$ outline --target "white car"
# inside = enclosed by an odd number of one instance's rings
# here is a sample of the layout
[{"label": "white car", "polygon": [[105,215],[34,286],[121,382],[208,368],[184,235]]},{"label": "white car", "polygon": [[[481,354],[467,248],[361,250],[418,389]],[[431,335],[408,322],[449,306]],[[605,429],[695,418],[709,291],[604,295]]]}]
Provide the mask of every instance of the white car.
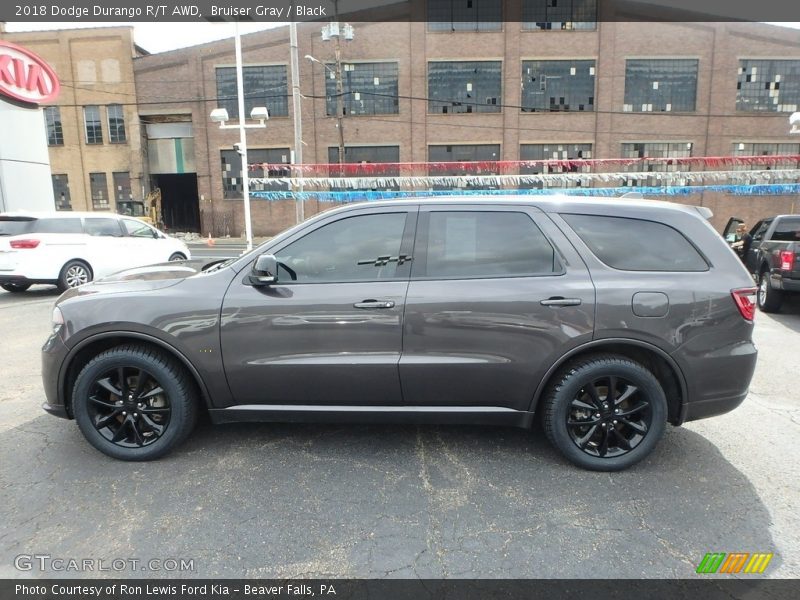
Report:
[{"label": "white car", "polygon": [[0,285],[8,292],[23,292],[33,284],[55,284],[62,290],[75,287],[125,269],[170,261],[190,259],[191,255],[186,245],[180,240],[170,237],[140,220],[110,213],[50,212],[46,213],[0,213]]}]

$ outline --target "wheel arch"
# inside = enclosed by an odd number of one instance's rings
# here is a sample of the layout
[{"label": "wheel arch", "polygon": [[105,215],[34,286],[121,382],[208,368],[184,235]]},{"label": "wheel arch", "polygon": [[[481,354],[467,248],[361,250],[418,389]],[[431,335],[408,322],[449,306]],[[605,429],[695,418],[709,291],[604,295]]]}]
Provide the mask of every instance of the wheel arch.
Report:
[{"label": "wheel arch", "polygon": [[73,419],[72,406],[72,391],[77,377],[83,367],[96,355],[110,348],[127,343],[136,343],[142,345],[147,345],[158,348],[177,360],[187,371],[196,385],[206,409],[211,408],[210,394],[205,382],[199,372],[187,357],[172,345],[156,337],[142,333],[129,331],[99,333],[82,340],[71,349],[59,373],[58,389],[69,417]]},{"label": "wheel arch", "polygon": [[594,340],[573,349],[559,358],[547,371],[537,387],[530,408],[531,412],[536,412],[540,400],[561,367],[572,360],[594,354],[607,353],[619,354],[642,364],[649,369],[658,380],[664,390],[668,404],[668,421],[674,425],[679,425],[684,422],[688,389],[684,375],[677,363],[663,350],[651,344],[638,340],[619,338]]}]

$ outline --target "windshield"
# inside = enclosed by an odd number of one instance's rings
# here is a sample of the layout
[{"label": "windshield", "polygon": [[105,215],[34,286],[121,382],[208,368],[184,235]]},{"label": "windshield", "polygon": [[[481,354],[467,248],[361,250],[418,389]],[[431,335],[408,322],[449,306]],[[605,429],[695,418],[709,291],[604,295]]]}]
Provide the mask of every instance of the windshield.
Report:
[{"label": "windshield", "polygon": [[4,217],[0,217],[0,236],[11,236],[24,234],[30,232],[36,219],[26,218]]}]

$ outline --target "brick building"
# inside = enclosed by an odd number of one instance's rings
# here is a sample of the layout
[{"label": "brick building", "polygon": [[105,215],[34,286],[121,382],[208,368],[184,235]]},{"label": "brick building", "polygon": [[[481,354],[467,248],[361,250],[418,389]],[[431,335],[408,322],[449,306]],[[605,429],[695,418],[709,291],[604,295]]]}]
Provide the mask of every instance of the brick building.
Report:
[{"label": "brick building", "polygon": [[117,202],[130,199],[141,200],[147,183],[142,178],[142,154],[133,70],[133,59],[145,52],[134,44],[131,27],[100,27],[84,29],[26,32],[0,32],[0,38],[19,44],[35,52],[53,67],[61,83],[61,92],[54,105],[43,107],[56,208],[66,210],[116,210]]}]

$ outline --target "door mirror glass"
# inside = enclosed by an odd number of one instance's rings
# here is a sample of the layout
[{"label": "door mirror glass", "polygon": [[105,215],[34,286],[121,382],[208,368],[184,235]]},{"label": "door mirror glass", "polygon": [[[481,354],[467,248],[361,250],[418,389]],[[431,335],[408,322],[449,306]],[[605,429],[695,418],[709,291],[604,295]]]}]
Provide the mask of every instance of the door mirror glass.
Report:
[{"label": "door mirror glass", "polygon": [[276,257],[271,254],[263,254],[258,256],[251,272],[249,279],[252,285],[261,286],[277,283],[278,279],[277,275],[278,265]]}]

